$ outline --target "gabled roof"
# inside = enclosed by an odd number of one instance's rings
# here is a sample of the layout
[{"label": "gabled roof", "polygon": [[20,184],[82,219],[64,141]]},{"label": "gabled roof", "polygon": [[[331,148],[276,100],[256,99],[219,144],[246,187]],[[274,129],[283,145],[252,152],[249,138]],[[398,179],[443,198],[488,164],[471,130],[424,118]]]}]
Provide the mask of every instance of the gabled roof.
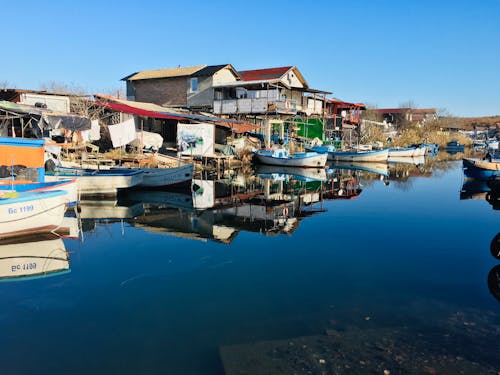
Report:
[{"label": "gabled roof", "polygon": [[206,65],[201,65],[199,66],[183,67],[173,68],[154,70],[148,70],[135,73],[125,77],[121,79],[123,80],[129,81],[149,79],[168,78],[176,77],[189,76],[207,67]]},{"label": "gabled roof", "polygon": [[155,79],[179,77],[190,76],[195,77],[210,76],[222,69],[227,68],[231,70],[235,76],[239,78],[239,76],[237,72],[231,64],[226,64],[222,65],[205,65],[186,67],[171,68],[155,70],[149,70],[133,73],[121,79],[125,81],[130,81],[150,79]]},{"label": "gabled roof", "polygon": [[240,71],[238,72],[242,78],[243,81],[249,81],[266,80],[279,79],[287,72],[294,67],[290,66],[282,67],[272,68],[253,70]]},{"label": "gabled roof", "polygon": [[284,67],[268,68],[264,69],[252,70],[240,71],[238,72],[241,77],[243,81],[252,81],[281,80],[286,74],[292,70],[296,76],[302,83],[306,88],[309,86],[296,66],[286,66]]},{"label": "gabled roof", "polygon": [[223,65],[216,65],[206,66],[200,70],[196,72],[191,75],[192,77],[211,76],[218,72],[219,71],[225,68],[227,68],[232,71],[232,72],[235,76],[239,78],[239,75],[235,68],[230,64],[225,64]]}]

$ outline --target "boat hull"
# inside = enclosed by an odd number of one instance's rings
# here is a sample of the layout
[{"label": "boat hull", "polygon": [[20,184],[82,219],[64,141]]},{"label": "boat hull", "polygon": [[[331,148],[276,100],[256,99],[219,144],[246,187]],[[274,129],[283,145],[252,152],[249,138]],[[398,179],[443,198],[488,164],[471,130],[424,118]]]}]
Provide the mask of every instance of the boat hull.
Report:
[{"label": "boat hull", "polygon": [[27,182],[19,183],[15,181],[11,182],[5,183],[0,184],[0,190],[8,190],[13,189],[19,192],[37,192],[52,191],[61,190],[67,192],[66,197],[68,201],[68,205],[72,206],[78,203],[78,185],[76,179],[66,179],[66,180],[38,183],[40,182]]},{"label": "boat hull", "polygon": [[129,188],[140,184],[143,180],[143,173],[139,170],[129,170],[125,171],[117,170],[89,170],[64,168],[55,172],[46,174],[46,180],[51,181],[59,181],[71,178],[77,180],[78,190],[79,194],[84,195],[98,195],[115,196],[119,189]]},{"label": "boat hull", "polygon": [[384,150],[362,152],[338,151],[328,152],[328,160],[338,161],[359,162],[382,162],[388,160],[388,152],[390,152],[386,149]]},{"label": "boat hull", "polygon": [[266,179],[282,179],[281,176],[288,176],[295,180],[308,182],[309,181],[326,181],[327,179],[326,170],[323,168],[307,168],[289,167],[266,165],[261,165],[256,168],[256,172],[261,178]]},{"label": "boat hull", "polygon": [[255,155],[258,162],[262,164],[289,167],[316,168],[324,168],[326,164],[327,158],[327,154],[319,154],[314,152],[306,153],[302,153],[305,155],[301,157],[301,154],[296,154],[290,157],[281,157],[263,154],[258,152]]},{"label": "boat hull", "polygon": [[182,166],[169,168],[140,168],[143,173],[143,181],[136,186],[141,187],[164,187],[178,185],[191,182],[194,168],[193,164],[190,164]]},{"label": "boat hull", "polygon": [[389,149],[388,155],[389,159],[392,157],[416,157],[423,156],[426,154],[427,148],[423,146],[421,147],[414,147],[398,149],[394,148],[393,149]]},{"label": "boat hull", "polygon": [[488,179],[494,176],[500,175],[500,162],[491,162],[483,160],[472,159],[468,158],[464,158],[463,161],[464,173],[466,177],[481,179]]},{"label": "boat hull", "polygon": [[66,193],[63,191],[55,191],[51,192],[33,192],[19,193],[19,198],[9,198],[0,200],[0,238],[20,236],[31,233],[41,233],[50,232],[56,229],[61,225],[67,205]]}]

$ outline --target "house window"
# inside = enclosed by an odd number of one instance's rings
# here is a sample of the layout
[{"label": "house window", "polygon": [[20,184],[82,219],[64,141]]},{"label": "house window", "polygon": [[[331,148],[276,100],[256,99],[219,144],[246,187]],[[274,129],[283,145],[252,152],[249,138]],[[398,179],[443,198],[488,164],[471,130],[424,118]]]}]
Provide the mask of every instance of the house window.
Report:
[{"label": "house window", "polygon": [[190,83],[190,91],[193,92],[197,92],[198,90],[198,78],[191,78]]}]

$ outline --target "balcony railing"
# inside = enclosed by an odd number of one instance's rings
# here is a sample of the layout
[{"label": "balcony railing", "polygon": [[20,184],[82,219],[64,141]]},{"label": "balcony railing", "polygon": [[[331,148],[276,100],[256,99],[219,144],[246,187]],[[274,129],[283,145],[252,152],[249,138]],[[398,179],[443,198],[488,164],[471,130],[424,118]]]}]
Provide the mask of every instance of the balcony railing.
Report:
[{"label": "balcony railing", "polygon": [[239,114],[262,113],[272,112],[289,113],[295,113],[303,108],[294,100],[270,100],[267,98],[259,98],[255,99],[243,98],[242,99],[214,100],[213,110],[215,114]]}]

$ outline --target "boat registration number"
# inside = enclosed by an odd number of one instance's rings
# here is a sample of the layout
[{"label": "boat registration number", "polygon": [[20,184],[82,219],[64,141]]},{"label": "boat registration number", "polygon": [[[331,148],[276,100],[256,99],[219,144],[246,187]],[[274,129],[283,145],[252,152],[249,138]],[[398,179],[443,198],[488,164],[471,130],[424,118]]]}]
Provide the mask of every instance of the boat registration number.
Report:
[{"label": "boat registration number", "polygon": [[13,214],[30,212],[34,210],[34,206],[32,205],[24,205],[26,206],[22,206],[15,208],[12,207],[8,209],[8,214]]},{"label": "boat registration number", "polygon": [[37,263],[31,262],[27,263],[21,264],[16,264],[11,266],[11,272],[15,273],[16,272],[20,271],[35,270],[37,267]]}]

